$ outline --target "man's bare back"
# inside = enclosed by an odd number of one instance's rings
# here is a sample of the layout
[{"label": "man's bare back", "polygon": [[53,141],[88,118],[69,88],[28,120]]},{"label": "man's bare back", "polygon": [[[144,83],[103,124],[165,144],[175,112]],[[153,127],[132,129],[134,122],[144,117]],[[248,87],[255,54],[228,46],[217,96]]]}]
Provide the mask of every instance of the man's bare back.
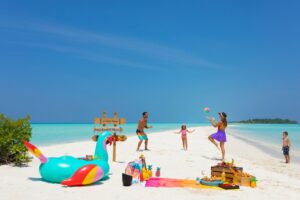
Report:
[{"label": "man's bare back", "polygon": [[147,127],[147,120],[143,118],[141,120],[140,118],[138,125],[138,129],[140,133],[145,134],[144,132],[144,128]]}]

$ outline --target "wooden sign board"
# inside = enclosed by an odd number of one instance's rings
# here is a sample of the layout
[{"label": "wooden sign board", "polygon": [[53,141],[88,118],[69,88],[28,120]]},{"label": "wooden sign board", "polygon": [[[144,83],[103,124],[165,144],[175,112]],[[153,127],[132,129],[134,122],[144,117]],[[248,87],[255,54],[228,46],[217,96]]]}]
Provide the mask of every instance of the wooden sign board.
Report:
[{"label": "wooden sign board", "polygon": [[120,118],[121,119],[116,118],[118,119],[110,118],[95,118],[94,123],[97,124],[126,124],[126,119],[122,119]]},{"label": "wooden sign board", "polygon": [[113,118],[107,118],[106,116],[106,112],[103,112],[102,117],[103,118],[95,118],[94,122],[96,126],[97,124],[102,124],[104,126],[107,124],[114,124],[115,126],[118,125],[122,124],[126,124],[126,119],[124,118],[118,118],[117,114],[115,111],[114,116]]},{"label": "wooden sign board", "polygon": [[122,132],[123,130],[123,128],[119,127],[97,127],[99,128],[94,128],[94,131],[100,132],[105,131],[118,132]]},{"label": "wooden sign board", "polygon": [[114,138],[115,136],[114,140],[117,141],[126,141],[127,140],[127,136],[123,135],[115,135]]},{"label": "wooden sign board", "polygon": [[[116,132],[121,132],[124,130],[120,127],[117,127],[117,125],[124,124],[126,124],[126,119],[124,118],[118,118],[116,111],[113,118],[107,118],[106,113],[104,111],[101,118],[95,118],[94,121],[94,131],[96,132],[109,131],[113,132],[113,161],[116,161],[116,142],[119,141],[124,141],[128,138],[124,135],[117,135]],[[105,126],[108,124],[113,124],[113,127],[109,127]]]}]

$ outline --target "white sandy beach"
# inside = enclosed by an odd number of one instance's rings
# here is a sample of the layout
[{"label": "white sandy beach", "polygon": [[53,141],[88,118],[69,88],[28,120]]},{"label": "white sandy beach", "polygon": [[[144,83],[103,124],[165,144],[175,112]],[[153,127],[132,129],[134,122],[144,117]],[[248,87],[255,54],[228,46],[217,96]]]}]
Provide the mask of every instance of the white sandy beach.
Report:
[{"label": "white sandy beach", "polygon": [[[132,200],[163,199],[171,198],[176,200],[183,199],[245,199],[299,199],[300,187],[300,165],[293,163],[287,165],[283,163],[283,159],[274,158],[255,147],[245,142],[230,135],[230,132],[227,136],[228,141],[226,144],[226,159],[229,161],[234,158],[236,165],[244,168],[244,171],[256,176],[258,180],[258,188],[242,187],[237,191],[214,190],[206,189],[172,188],[146,188],[141,184],[123,188],[121,175],[129,161],[135,160],[142,153],[135,151],[138,138],[135,136],[129,137],[126,142],[119,142],[117,146],[117,158],[118,162],[110,162],[111,172],[110,179],[98,183],[93,185],[82,187],[64,187],[59,184],[51,184],[41,180],[39,172],[39,160],[34,157],[27,167],[0,166],[0,200],[27,199],[33,200],[42,199],[73,199],[71,200],[80,199],[102,199],[111,200],[128,199]],[[211,133],[215,132],[215,129],[208,127],[198,127],[196,131],[188,136],[188,143],[189,147],[188,151],[182,151],[181,136],[170,131],[155,133],[149,135],[149,147],[152,151],[146,151],[142,152],[146,157],[147,164],[153,164],[154,171],[157,166],[161,167],[161,177],[187,179],[194,179],[197,177],[202,177],[201,170],[209,175],[211,166],[217,164],[220,157],[220,152],[207,140],[207,136]],[[94,153],[95,141],[64,144],[38,148],[48,157],[52,157],[64,155],[83,156]],[[111,161],[112,147],[108,146],[109,153]]]}]

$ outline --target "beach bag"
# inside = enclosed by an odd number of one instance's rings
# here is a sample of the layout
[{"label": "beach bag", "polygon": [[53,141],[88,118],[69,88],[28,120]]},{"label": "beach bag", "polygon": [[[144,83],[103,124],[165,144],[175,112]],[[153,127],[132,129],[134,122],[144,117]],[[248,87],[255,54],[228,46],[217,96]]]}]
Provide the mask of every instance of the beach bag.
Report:
[{"label": "beach bag", "polygon": [[126,169],[125,170],[125,174],[129,175],[133,175],[134,169],[132,166],[133,166],[134,162],[129,162],[127,165]]}]

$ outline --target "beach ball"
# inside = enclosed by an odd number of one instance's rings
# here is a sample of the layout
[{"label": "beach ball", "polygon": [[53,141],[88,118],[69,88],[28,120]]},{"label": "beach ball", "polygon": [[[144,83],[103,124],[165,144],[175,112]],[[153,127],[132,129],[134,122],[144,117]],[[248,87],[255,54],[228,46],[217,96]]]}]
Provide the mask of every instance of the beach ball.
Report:
[{"label": "beach ball", "polygon": [[204,109],[204,113],[209,113],[210,112],[210,108],[206,107]]}]

